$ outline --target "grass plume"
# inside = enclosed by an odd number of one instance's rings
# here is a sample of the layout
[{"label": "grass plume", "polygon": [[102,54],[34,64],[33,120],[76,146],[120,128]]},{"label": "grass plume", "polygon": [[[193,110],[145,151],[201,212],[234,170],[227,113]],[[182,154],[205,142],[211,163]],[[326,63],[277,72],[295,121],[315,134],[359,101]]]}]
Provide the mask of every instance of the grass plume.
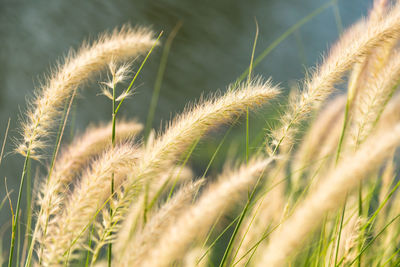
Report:
[{"label": "grass plume", "polygon": [[145,28],[132,28],[129,26],[124,26],[119,30],[115,30],[110,34],[104,34],[96,41],[92,45],[86,44],[81,47],[76,53],[71,51],[68,56],[64,59],[64,63],[59,65],[46,80],[46,81],[36,95],[32,103],[32,109],[28,110],[27,118],[27,122],[23,124],[23,139],[18,146],[17,151],[25,155],[29,150],[31,156],[35,156],[36,152],[46,145],[46,139],[50,130],[54,120],[59,115],[64,103],[72,93],[72,91],[78,87],[99,71],[104,69],[111,60],[119,61],[137,56],[149,50],[154,44],[153,33],[149,30]]}]

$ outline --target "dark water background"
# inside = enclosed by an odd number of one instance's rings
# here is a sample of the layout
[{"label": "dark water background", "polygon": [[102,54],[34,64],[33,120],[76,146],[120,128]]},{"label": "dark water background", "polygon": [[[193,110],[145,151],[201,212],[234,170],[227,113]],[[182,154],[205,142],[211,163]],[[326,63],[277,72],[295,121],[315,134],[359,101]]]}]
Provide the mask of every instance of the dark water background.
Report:
[{"label": "dark water background", "polygon": [[[26,100],[32,96],[34,88],[39,86],[43,74],[48,73],[49,68],[71,48],[78,48],[84,39],[93,39],[100,33],[126,24],[151,26],[155,32],[164,31],[163,43],[171,30],[181,20],[183,24],[173,44],[169,57],[153,126],[157,128],[161,121],[165,121],[184,108],[186,102],[196,100],[200,95],[218,89],[224,90],[228,84],[236,79],[248,66],[255,32],[255,17],[258,23],[260,31],[256,54],[258,54],[292,25],[317,8],[325,4],[327,0],[256,0],[252,1],[238,0],[215,0],[191,1],[187,0],[135,1],[84,1],[80,0],[60,1],[11,1],[0,0],[0,139],[2,141],[8,118],[11,118],[10,138],[18,137],[18,116],[22,114],[26,108]],[[305,69],[314,65],[320,60],[321,55],[338,36],[339,29],[334,13],[334,9],[330,7],[314,18],[285,40],[253,71],[265,77],[273,77],[273,81],[280,84],[287,90],[289,84],[304,77]],[[75,106],[76,121],[73,132],[81,132],[91,122],[110,121],[110,101],[103,96],[98,96],[99,87],[96,82],[84,87]],[[162,49],[158,48],[144,68],[139,80],[135,96],[124,104],[122,112],[127,118],[135,117],[145,122]],[[5,197],[4,177],[7,177],[8,190],[13,190],[12,197],[15,202],[17,187],[22,167],[22,157],[14,154],[7,154],[0,167],[0,201]],[[344,27],[350,25],[362,16],[367,16],[367,11],[372,5],[372,0],[338,0],[337,7]],[[7,205],[0,212],[0,226],[10,221],[9,209]],[[6,146],[6,152],[13,151],[13,142],[9,139]],[[3,244],[8,247],[8,237]]]}]

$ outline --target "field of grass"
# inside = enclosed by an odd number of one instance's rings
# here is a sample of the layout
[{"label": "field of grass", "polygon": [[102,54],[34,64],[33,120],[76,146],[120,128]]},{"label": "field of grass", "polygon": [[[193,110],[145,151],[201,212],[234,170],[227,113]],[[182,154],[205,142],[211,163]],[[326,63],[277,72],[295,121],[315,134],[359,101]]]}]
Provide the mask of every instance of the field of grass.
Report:
[{"label": "field of grass", "polygon": [[[281,93],[285,90],[273,78],[254,75],[254,68],[282,41],[324,10],[335,6],[333,0],[315,10],[290,28],[261,53],[257,53],[258,25],[247,70],[223,90],[204,96],[155,131],[152,126],[170,50],[181,23],[168,34],[153,32],[150,28],[125,25],[70,53],[48,75],[29,103],[26,113],[20,122],[20,138],[15,139],[15,155],[24,157],[18,192],[9,192],[5,181],[7,197],[0,201],[1,216],[10,216],[10,223],[1,227],[0,234],[10,239],[0,243],[0,262],[10,266],[341,266],[400,266],[400,204],[397,149],[400,144],[400,95],[396,92],[400,81],[400,4],[384,0],[375,0],[369,15],[344,31],[323,57],[297,85],[293,85],[287,98]],[[85,132],[68,140],[66,126],[74,123],[74,101],[84,84],[94,81],[98,76],[99,94],[109,99],[109,106],[101,107],[110,111],[109,124],[89,126]],[[146,122],[121,116],[121,111],[134,96],[137,81],[146,63],[157,48],[162,54]],[[10,142],[9,123],[4,132],[0,162],[5,154],[5,143]],[[219,174],[209,170],[213,165],[224,166]],[[337,87],[346,87],[346,93],[338,93]]]}]

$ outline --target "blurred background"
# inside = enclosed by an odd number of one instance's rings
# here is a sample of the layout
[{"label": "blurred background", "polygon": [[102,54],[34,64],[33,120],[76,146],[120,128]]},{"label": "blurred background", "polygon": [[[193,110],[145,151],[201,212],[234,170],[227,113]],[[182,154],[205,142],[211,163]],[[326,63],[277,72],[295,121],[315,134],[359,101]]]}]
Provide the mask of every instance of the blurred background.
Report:
[{"label": "blurred background", "polygon": [[[259,26],[259,37],[256,50],[256,56],[260,54],[287,30],[314,11],[330,1],[324,0],[217,0],[190,1],[186,0],[164,0],[154,1],[146,0],[82,1],[78,0],[62,1],[40,1],[0,0],[0,138],[2,142],[8,119],[11,119],[9,137],[6,144],[6,154],[0,166],[0,202],[5,196],[5,179],[15,202],[23,161],[22,156],[12,153],[14,145],[12,140],[19,137],[18,127],[26,109],[26,100],[31,98],[35,88],[39,87],[45,73],[72,48],[77,49],[84,40],[93,40],[102,32],[109,31],[126,23],[149,26],[157,33],[163,30],[162,44],[174,27],[181,22],[182,26],[172,44],[167,63],[153,125],[156,129],[183,109],[187,102],[196,100],[203,94],[219,89],[223,91],[248,67],[256,29],[255,19]],[[272,78],[274,83],[279,83],[287,91],[293,82],[299,82],[304,76],[306,69],[315,65],[327,49],[338,37],[342,30],[367,14],[373,0],[338,0],[284,39],[255,69],[253,73]],[[80,90],[80,96],[75,102],[72,114],[73,118],[67,130],[66,143],[75,134],[81,132],[91,123],[108,122],[111,118],[111,102],[101,94],[98,82],[106,80],[104,73]],[[122,109],[123,117],[136,118],[145,124],[163,47],[159,46],[151,56],[140,75],[134,97],[125,102]],[[194,159],[190,163],[196,173],[201,173],[222,138],[226,126],[206,139],[194,153]],[[260,111],[250,117],[251,142],[260,134],[260,130],[269,126],[267,111]],[[5,205],[1,211],[0,225],[6,225],[10,220],[9,206]],[[244,142],[243,127],[239,126],[232,134],[230,140],[240,140]],[[223,163],[224,156],[212,166],[211,174],[215,174]],[[45,161],[33,165],[44,170],[49,162]],[[228,141],[223,150],[233,149]],[[271,114],[277,111],[270,107]],[[135,68],[141,63],[138,59]],[[238,147],[235,153],[241,153]]]}]

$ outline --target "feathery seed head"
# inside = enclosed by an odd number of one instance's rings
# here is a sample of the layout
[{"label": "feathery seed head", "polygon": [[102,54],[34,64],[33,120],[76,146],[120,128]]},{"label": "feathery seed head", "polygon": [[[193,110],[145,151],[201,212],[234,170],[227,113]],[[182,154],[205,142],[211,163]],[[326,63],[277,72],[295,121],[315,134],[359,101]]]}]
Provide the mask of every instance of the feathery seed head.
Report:
[{"label": "feathery seed head", "polygon": [[115,245],[119,248],[118,255],[115,260],[122,266],[131,266],[142,262],[151,250],[158,242],[158,241],[169,228],[172,227],[184,212],[185,210],[189,209],[194,196],[199,189],[204,183],[204,179],[201,179],[193,183],[189,183],[181,187],[172,198],[162,205],[157,212],[153,214],[149,221],[140,232],[133,236],[129,234],[129,229],[123,229],[121,234],[128,234],[129,240],[119,239],[118,241],[123,241],[123,243],[118,243]]},{"label": "feathery seed head", "polygon": [[184,113],[176,118],[168,127],[164,134],[155,140],[152,146],[148,145],[141,161],[139,163],[140,173],[160,166],[163,161],[167,162],[183,151],[193,142],[212,129],[222,124],[231,122],[236,117],[244,112],[248,108],[254,108],[262,104],[276,96],[279,92],[277,86],[272,86],[270,81],[262,82],[260,78],[249,83],[241,84],[238,89],[229,88],[226,94],[221,97],[213,97],[196,105],[192,108],[188,108]]},{"label": "feathery seed head", "polygon": [[382,131],[376,136],[371,136],[356,153],[350,154],[333,170],[327,176],[306,198],[295,211],[289,219],[283,223],[277,231],[273,233],[266,251],[260,261],[260,266],[282,266],[291,253],[298,249],[307,234],[311,232],[321,222],[328,211],[339,208],[344,200],[347,193],[360,183],[362,179],[388,156],[393,148],[397,147],[400,142],[400,125],[398,122],[396,125]]},{"label": "feathery seed head", "polygon": [[[102,82],[101,84],[102,94],[112,100],[113,96],[112,91],[116,89],[117,85],[125,81],[129,78],[129,74],[131,73],[131,64],[129,63],[125,63],[119,64],[112,60],[109,64],[110,77],[109,77],[107,82]],[[116,101],[120,101],[123,98],[130,96],[133,93],[124,91],[117,98],[116,96]]]},{"label": "feathery seed head", "polygon": [[[154,44],[153,33],[149,30],[145,28],[132,28],[128,26],[124,26],[121,30],[114,30],[112,34],[105,34],[91,45],[85,44],[79,49],[77,53],[72,53],[52,73],[37,94],[32,103],[33,109],[27,112],[28,118],[27,122],[23,124],[23,139],[16,149],[19,153],[26,154],[28,150],[32,157],[36,155],[38,151],[46,146],[46,140],[58,115],[60,115],[63,106],[66,101],[78,87],[90,78],[95,73],[102,70],[112,59],[118,62],[131,57],[139,55],[149,50]],[[124,67],[119,73],[116,69],[120,79],[123,76],[125,68]]]},{"label": "feathery seed head", "polygon": [[110,197],[111,188],[110,179],[113,174],[116,192],[128,174],[129,174],[138,157],[137,149],[128,144],[124,144],[109,150],[91,164],[91,168],[83,175],[82,179],[73,192],[65,206],[63,213],[59,214],[54,217],[54,223],[49,227],[45,242],[42,244],[44,251],[43,258],[43,262],[47,264],[56,264],[61,261],[65,260],[65,252],[70,251],[71,256],[77,248],[83,245],[82,240],[85,235],[87,226],[95,217],[96,213]]},{"label": "feathery seed head", "polygon": [[[310,111],[318,108],[321,104],[331,93],[334,89],[334,85],[340,81],[344,73],[348,70],[356,63],[365,58],[368,53],[383,42],[399,39],[400,33],[400,5],[397,5],[386,17],[386,18],[378,23],[374,21],[360,21],[344,33],[341,38],[330,50],[328,57],[326,57],[322,64],[316,68],[314,72],[305,80],[302,94],[283,117],[281,129],[276,131],[279,135],[275,136],[276,141],[271,142],[272,144],[276,143],[281,144],[286,142],[286,135],[289,143],[293,134],[291,129],[306,118]],[[275,149],[268,149],[273,151]]]},{"label": "feathery seed head", "polygon": [[236,171],[229,170],[223,173],[216,183],[212,185],[204,192],[195,205],[191,207],[172,225],[165,231],[163,236],[158,241],[156,245],[145,259],[138,263],[144,266],[167,266],[176,260],[181,258],[184,253],[187,249],[189,244],[192,244],[194,240],[204,235],[218,215],[225,211],[230,207],[247,192],[251,191],[251,187],[260,175],[262,175],[272,159],[265,159],[260,158],[250,160],[248,164],[244,164]]},{"label": "feathery seed head", "polygon": [[[37,222],[33,236],[32,242],[35,243],[35,241],[42,245],[46,242],[47,230],[53,224],[58,222],[53,218],[57,215],[59,217],[65,206],[67,197],[70,195],[70,185],[73,184],[78,174],[81,173],[85,166],[95,158],[99,156],[104,150],[108,150],[111,146],[111,133],[112,123],[95,127],[89,127],[83,135],[75,139],[73,143],[61,150],[61,154],[55,163],[54,168],[48,180],[43,180],[38,197],[38,204],[40,210],[37,216]],[[135,121],[119,121],[116,126],[118,130],[116,134],[116,143],[121,144],[132,138],[142,130],[143,126]]]}]

